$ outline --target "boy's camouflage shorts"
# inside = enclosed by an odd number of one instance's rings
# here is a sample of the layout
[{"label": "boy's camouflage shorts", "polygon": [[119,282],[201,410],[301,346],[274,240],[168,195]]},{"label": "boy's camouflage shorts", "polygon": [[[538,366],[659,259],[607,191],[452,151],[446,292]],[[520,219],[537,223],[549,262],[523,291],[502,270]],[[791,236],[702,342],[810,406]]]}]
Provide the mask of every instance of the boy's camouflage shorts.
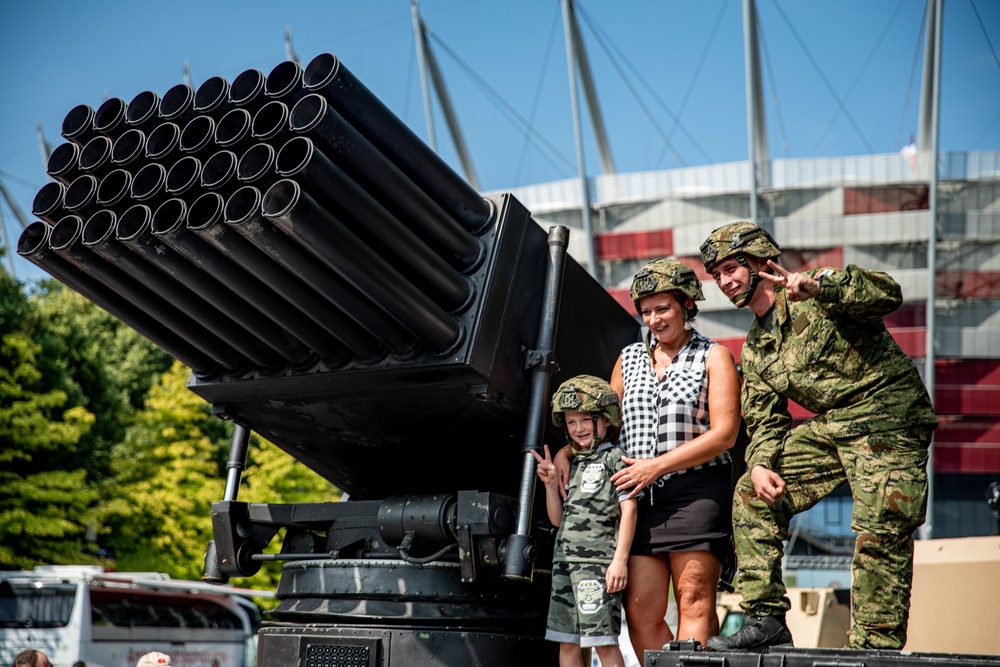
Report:
[{"label": "boy's camouflage shorts", "polygon": [[546,639],[557,642],[579,644],[582,648],[617,644],[621,628],[621,593],[607,594],[605,577],[608,565],[599,563],[570,563],[558,562],[553,564],[552,577],[552,591],[547,623]]}]

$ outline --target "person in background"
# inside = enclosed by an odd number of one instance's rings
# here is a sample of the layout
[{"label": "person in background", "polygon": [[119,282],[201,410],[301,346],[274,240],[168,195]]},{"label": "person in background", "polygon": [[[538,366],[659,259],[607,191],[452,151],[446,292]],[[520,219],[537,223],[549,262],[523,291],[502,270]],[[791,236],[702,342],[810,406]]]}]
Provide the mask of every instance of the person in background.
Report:
[{"label": "person in background", "polygon": [[20,652],[15,658],[12,667],[53,667],[45,653],[36,649],[27,649]]},{"label": "person in background", "polygon": [[136,664],[136,667],[171,667],[170,659],[169,655],[157,651],[153,651],[142,655]]},{"label": "person in background", "polygon": [[[845,269],[819,268],[797,273],[776,264],[781,250],[766,230],[751,222],[736,222],[715,229],[701,247],[703,264],[725,296],[737,307],[748,307],[756,316],[742,349],[741,365],[744,375],[742,405],[750,439],[746,455],[747,471],[738,483],[733,502],[733,518],[742,605],[748,619],[734,637],[711,637],[706,648],[717,651],[759,651],[793,641],[783,618],[790,607],[782,577],[783,540],[788,537],[790,521],[847,482],[854,498],[852,528],[857,534],[852,570],[850,647],[861,649],[901,649],[905,644],[912,576],[913,532],[923,523],[926,509],[928,444],[938,423],[928,394],[915,365],[889,334],[882,319],[902,305],[901,287],[887,274],[849,265]],[[788,401],[793,400],[816,415],[794,428]]]}]

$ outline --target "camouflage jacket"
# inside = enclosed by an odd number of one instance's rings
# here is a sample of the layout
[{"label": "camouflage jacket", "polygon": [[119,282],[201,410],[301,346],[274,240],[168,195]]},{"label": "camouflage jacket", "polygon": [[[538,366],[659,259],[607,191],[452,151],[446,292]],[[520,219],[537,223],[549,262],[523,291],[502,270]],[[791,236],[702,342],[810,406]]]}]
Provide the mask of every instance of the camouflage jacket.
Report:
[{"label": "camouflage jacket", "polygon": [[611,475],[627,466],[620,459],[626,454],[621,448],[606,443],[599,446],[596,451],[577,453],[571,457],[569,486],[563,506],[563,515],[556,537],[553,562],[572,562],[611,563],[617,542],[617,529],[620,516],[619,502],[627,496],[628,492],[619,494],[611,481]]},{"label": "camouflage jacket", "polygon": [[742,349],[741,364],[745,379],[742,391],[743,409],[751,441],[746,454],[748,469],[758,464],[770,467],[792,422],[788,409],[788,398],[817,414],[825,413],[848,437],[920,424],[938,423],[924,385],[912,360],[903,352],[887,330],[882,319],[903,303],[899,285],[887,274],[850,265],[845,269],[812,269],[804,273],[821,281],[819,296],[803,302],[788,302],[783,287],[776,288],[773,334],[756,319]]}]

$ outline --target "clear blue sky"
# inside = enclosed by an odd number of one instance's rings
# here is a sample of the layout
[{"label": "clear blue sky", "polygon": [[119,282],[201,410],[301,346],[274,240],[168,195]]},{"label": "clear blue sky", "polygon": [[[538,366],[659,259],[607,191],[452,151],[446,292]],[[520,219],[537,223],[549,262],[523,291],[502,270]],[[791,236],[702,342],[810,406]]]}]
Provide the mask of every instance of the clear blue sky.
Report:
[{"label": "clear blue sky", "polygon": [[[293,48],[304,65],[318,53],[331,52],[422,138],[427,136],[414,48],[410,0],[222,1],[209,0],[56,2],[51,0],[0,0],[0,177],[29,217],[34,194],[47,180],[35,131],[40,121],[50,144],[59,145],[63,117],[81,102],[97,108],[108,95],[128,100],[145,89],[161,94],[181,81],[185,58],[195,87],[212,75],[231,80],[246,68],[268,72],[285,58],[284,29],[291,28]],[[617,171],[633,172],[747,159],[742,0],[578,0],[582,31],[596,81]],[[769,140],[772,158],[895,153],[917,130],[925,0],[757,0],[763,35]],[[575,151],[560,0],[420,0],[419,9],[428,27],[483,189],[496,190],[576,176]],[[940,150],[1000,150],[1000,3],[995,0],[945,0]],[[438,150],[458,169],[439,108],[435,104]],[[46,275],[19,257],[14,272],[23,281]],[[529,121],[547,143],[526,139],[524,129],[510,119],[515,114]],[[588,137],[585,160],[588,175],[600,171],[597,153]],[[0,201],[12,245],[20,229],[6,205]]]}]

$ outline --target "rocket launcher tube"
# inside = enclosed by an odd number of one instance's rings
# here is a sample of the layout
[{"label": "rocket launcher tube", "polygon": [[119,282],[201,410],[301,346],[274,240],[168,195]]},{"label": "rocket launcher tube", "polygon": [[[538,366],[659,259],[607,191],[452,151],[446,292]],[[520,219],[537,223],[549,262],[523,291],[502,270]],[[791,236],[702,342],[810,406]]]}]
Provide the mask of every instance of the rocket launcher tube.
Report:
[{"label": "rocket launcher tube", "polygon": [[385,350],[378,340],[383,341],[395,353],[405,355],[412,351],[413,339],[399,324],[374,305],[367,297],[326,267],[304,248],[279,230],[261,214],[262,194],[254,186],[243,186],[231,196],[225,206],[225,222],[291,273],[297,275],[331,302],[332,306],[362,327],[364,331],[350,327],[351,346],[362,358],[377,359],[384,356]]},{"label": "rocket launcher tube", "polygon": [[[170,246],[153,236],[151,230],[152,212],[145,205],[134,205],[125,211],[119,218],[115,229],[116,239],[203,298],[224,314],[276,351],[292,366],[301,366],[314,360],[310,351],[241,296],[182,256]],[[162,206],[177,211],[186,210],[181,200],[170,200]]]},{"label": "rocket launcher tube", "polygon": [[155,317],[150,316],[101,282],[53,251],[49,247],[50,225],[37,221],[27,226],[19,238],[17,250],[20,255],[56,278],[117,318],[196,372],[208,376],[217,368],[217,364],[204,353],[168,329]]},{"label": "rocket launcher tube", "polygon": [[280,359],[272,350],[268,350],[248,332],[241,328],[183,285],[127,247],[118,242],[114,236],[117,220],[116,214],[109,210],[101,210],[94,214],[84,225],[81,237],[83,245],[127,273],[183,312],[189,315],[240,354],[258,367],[273,368],[281,365]]},{"label": "rocket launcher tube", "polygon": [[[301,239],[309,250],[357,288],[367,294],[389,314],[417,337],[432,353],[446,355],[462,341],[462,329],[460,323],[417,289],[383,258],[376,254],[339,220],[307,194],[297,182],[285,179],[270,187],[264,197],[263,214],[288,235]],[[309,178],[317,189],[324,187],[321,182]]]}]

